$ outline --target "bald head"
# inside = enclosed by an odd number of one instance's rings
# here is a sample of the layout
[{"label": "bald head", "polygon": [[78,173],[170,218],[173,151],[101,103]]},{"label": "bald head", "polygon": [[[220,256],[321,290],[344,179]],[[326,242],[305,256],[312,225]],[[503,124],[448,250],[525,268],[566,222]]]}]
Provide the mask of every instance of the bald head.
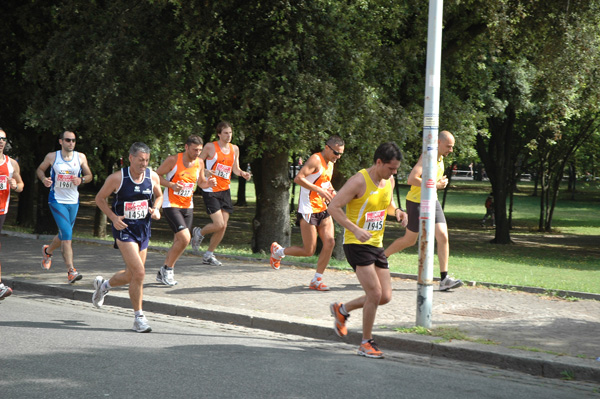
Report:
[{"label": "bald head", "polygon": [[453,149],[455,142],[454,136],[448,131],[444,130],[439,133],[438,140],[438,156],[446,156],[453,151]]}]

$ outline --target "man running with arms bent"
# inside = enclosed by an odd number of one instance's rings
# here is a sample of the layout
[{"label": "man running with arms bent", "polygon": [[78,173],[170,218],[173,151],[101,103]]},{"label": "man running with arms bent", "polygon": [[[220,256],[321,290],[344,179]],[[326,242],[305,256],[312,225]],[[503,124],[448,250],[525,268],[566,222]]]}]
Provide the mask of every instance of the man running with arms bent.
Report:
[{"label": "man running with arms bent", "polygon": [[298,215],[304,247],[294,246],[283,248],[277,242],[271,243],[271,251],[270,264],[275,269],[279,269],[281,260],[285,255],[296,256],[312,256],[316,250],[318,234],[323,244],[317,263],[317,270],[309,286],[310,289],[321,291],[328,291],[329,287],[323,283],[322,276],[330,260],[335,244],[335,238],[334,223],[327,210],[327,204],[333,199],[335,192],[331,184],[334,163],[344,154],[344,142],[339,136],[333,135],[327,141],[325,147],[321,152],[313,154],[307,161],[294,179],[294,183],[301,185],[298,207]]},{"label": "man running with arms bent", "polygon": [[[151,231],[151,218],[156,220],[160,219],[160,209],[163,199],[159,176],[148,167],[150,156],[150,148],[144,143],[136,142],[131,147],[129,153],[130,166],[112,174],[107,178],[103,186],[97,194],[95,200],[98,207],[105,213],[112,223],[112,230],[116,248],[120,249],[126,269],[116,273],[108,281],[99,276],[95,277],[92,301],[95,307],[101,307],[107,294],[111,288],[129,284],[129,294],[135,315],[133,330],[137,332],[143,333],[152,331],[142,310],[143,290],[143,285],[145,274],[145,264]],[[113,204],[110,208],[105,200],[114,193]]]},{"label": "man running with arms bent", "polygon": [[[394,142],[381,144],[374,153],[374,165],[366,169],[361,170],[348,180],[329,205],[329,212],[336,221],[345,228],[344,243],[343,247],[347,260],[354,270],[365,294],[346,303],[331,303],[330,310],[335,319],[333,328],[339,337],[347,335],[346,320],[352,310],[363,308],[362,342],[358,350],[359,355],[371,358],[384,358],[373,338],[372,331],[378,306],[388,303],[392,296],[391,278],[387,258],[384,254],[383,239],[387,214],[395,214],[396,218],[405,226],[408,221],[406,213],[395,207],[393,196],[394,181],[392,177],[397,171],[403,158],[400,150]],[[346,205],[346,213],[341,209]]]}]

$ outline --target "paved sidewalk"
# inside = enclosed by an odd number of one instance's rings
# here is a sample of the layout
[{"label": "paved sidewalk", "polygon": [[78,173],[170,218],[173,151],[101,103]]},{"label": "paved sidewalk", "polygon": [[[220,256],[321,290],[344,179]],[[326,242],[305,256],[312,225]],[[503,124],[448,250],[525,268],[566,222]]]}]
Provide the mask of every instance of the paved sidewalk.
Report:
[{"label": "paved sidewalk", "polygon": [[[561,378],[566,371],[580,380],[600,381],[600,326],[600,300],[569,301],[528,293],[479,287],[464,287],[451,292],[438,292],[436,283],[434,290],[432,319],[435,327],[454,327],[471,339],[490,341],[492,345],[460,340],[441,342],[440,338],[395,332],[395,327],[414,327],[416,317],[416,280],[393,278],[393,300],[378,310],[374,335],[384,353],[387,348],[485,363],[547,377]],[[144,290],[144,310],[192,317],[332,340],[339,339],[333,332],[329,304],[335,301],[345,302],[363,293],[354,274],[350,272],[327,270],[323,280],[332,288],[330,292],[318,292],[307,289],[314,269],[282,263],[280,271],[271,269],[267,258],[263,261],[218,257],[224,264],[220,267],[202,265],[200,257],[188,251],[176,264],[175,277],[179,284],[171,288],[155,282],[155,275],[165,256],[165,251],[150,249],[146,265],[147,274]],[[65,267],[60,252],[56,251],[50,271],[41,270],[41,246],[51,238],[10,233],[2,237],[2,251],[0,255],[4,283],[13,287],[15,296],[21,291],[66,297],[91,302],[92,282],[96,275],[108,277],[124,267],[120,252],[106,242],[75,240],[73,244],[77,268],[84,278],[74,285],[67,284]],[[362,314],[358,311],[352,313],[348,326],[350,333],[345,340],[359,344]],[[107,305],[130,307],[126,288],[116,288],[104,300]]]}]

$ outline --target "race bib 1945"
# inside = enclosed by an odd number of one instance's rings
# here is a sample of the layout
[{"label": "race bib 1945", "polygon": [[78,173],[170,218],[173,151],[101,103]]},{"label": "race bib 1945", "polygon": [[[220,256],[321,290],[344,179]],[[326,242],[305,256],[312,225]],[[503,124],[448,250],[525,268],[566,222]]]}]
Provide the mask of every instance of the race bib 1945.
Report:
[{"label": "race bib 1945", "polygon": [[385,209],[380,211],[374,211],[366,213],[365,218],[364,229],[370,231],[379,231],[383,229],[384,221],[386,213]]}]

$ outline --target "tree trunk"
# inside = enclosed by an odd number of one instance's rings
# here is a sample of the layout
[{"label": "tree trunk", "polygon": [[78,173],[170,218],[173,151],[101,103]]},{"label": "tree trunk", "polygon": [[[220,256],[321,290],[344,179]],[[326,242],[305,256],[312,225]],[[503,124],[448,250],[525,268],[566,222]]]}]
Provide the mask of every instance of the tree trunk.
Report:
[{"label": "tree trunk", "polygon": [[237,199],[236,203],[233,205],[238,206],[247,206],[246,195],[246,179],[242,178],[243,177],[238,177],[238,182]]},{"label": "tree trunk", "polygon": [[253,254],[262,251],[269,253],[271,243],[275,241],[285,247],[289,246],[291,234],[289,206],[289,186],[290,188],[288,157],[287,153],[267,153],[261,158],[252,163],[253,174],[256,190],[256,212],[252,227],[253,232],[252,243]]},{"label": "tree trunk", "polygon": [[33,227],[35,223],[34,212],[35,207],[36,185],[37,177],[36,179],[35,170],[31,171],[21,171],[21,175],[24,183],[24,190],[19,194],[19,198],[17,211],[16,224],[22,227]]},{"label": "tree trunk", "polygon": [[34,233],[39,234],[57,234],[58,231],[57,226],[50,210],[48,203],[48,199],[49,189],[43,186],[38,190],[37,203],[36,222],[35,224]]},{"label": "tree trunk", "polygon": [[99,209],[101,208],[95,207],[94,225],[94,229],[93,233],[94,237],[98,237],[102,238],[106,237],[107,233],[107,218],[106,214]]}]

